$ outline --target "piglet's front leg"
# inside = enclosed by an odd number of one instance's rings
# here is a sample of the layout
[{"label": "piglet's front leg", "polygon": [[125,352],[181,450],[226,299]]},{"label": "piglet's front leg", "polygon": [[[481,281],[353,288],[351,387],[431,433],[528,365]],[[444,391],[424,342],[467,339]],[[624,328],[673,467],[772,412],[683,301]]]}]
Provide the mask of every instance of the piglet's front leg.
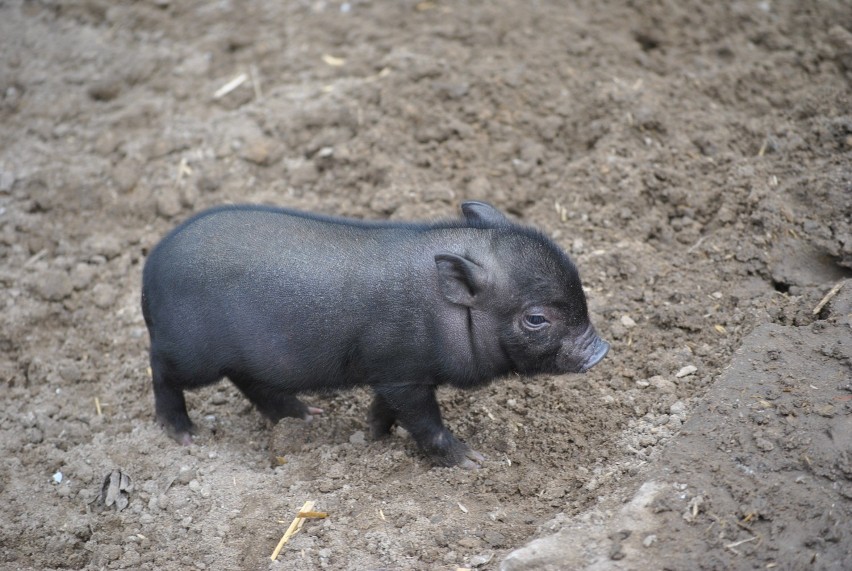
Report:
[{"label": "piglet's front leg", "polygon": [[435,396],[434,387],[430,385],[395,385],[375,387],[376,396],[371,407],[370,416],[371,431],[374,437],[379,437],[390,428],[395,420],[409,432],[422,450],[437,466],[460,466],[467,469],[478,468],[485,459],[483,455],[472,449],[453,435],[443,424],[439,407]]}]

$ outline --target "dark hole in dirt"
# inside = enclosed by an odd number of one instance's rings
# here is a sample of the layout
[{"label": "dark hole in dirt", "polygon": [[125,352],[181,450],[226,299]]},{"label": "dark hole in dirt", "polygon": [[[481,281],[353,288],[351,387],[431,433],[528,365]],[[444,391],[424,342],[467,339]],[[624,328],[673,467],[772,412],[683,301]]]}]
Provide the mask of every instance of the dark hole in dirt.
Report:
[{"label": "dark hole in dirt", "polygon": [[633,34],[635,39],[639,44],[643,51],[647,52],[659,48],[661,44],[660,40],[647,32],[638,31]]},{"label": "dark hole in dirt", "polygon": [[773,280],[772,284],[775,290],[781,293],[788,293],[790,289],[790,284],[784,282]]}]

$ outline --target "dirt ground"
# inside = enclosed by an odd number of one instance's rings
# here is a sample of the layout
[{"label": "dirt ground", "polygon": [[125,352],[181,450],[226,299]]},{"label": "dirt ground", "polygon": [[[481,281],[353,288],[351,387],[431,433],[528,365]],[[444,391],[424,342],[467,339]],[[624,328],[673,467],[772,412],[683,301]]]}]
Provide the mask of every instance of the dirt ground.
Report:
[{"label": "dirt ground", "polygon": [[[536,2],[218,1],[0,0],[0,569],[773,569],[851,569],[852,560],[852,6],[847,0],[701,2],[697,0]],[[440,391],[448,427],[488,458],[481,470],[431,468],[403,431],[379,443],[366,439],[367,391],[311,397],[327,413],[309,425],[293,420],[271,428],[227,381],[188,395],[190,415],[203,430],[193,446],[179,447],[154,423],[146,335],[139,305],[141,267],[147,252],[166,231],[195,211],[222,202],[262,202],[361,218],[415,219],[454,216],[464,198],[485,199],[551,235],[575,258],[586,286],[593,320],[613,348],[605,361],[585,375],[505,379],[478,392]],[[272,563],[269,555],[299,508],[310,499],[330,517],[308,522]]]}]

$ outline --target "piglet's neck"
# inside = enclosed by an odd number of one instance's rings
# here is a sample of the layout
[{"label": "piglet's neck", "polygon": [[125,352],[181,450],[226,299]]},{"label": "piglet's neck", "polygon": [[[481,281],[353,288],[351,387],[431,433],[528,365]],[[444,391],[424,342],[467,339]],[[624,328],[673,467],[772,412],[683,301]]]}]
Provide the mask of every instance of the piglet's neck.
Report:
[{"label": "piglet's neck", "polygon": [[437,328],[440,332],[440,341],[435,348],[441,353],[436,357],[441,361],[443,373],[441,381],[459,387],[470,387],[483,385],[511,372],[512,365],[506,354],[501,348],[497,339],[498,330],[491,317],[483,312],[463,306],[448,303],[436,312],[438,319]]}]

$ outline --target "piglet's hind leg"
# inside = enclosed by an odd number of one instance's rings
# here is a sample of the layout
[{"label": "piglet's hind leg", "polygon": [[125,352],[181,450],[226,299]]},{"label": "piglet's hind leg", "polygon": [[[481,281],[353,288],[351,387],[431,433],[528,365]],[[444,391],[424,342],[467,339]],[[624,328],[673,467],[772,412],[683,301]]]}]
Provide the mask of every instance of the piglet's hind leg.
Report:
[{"label": "piglet's hind leg", "polygon": [[183,390],[175,385],[165,374],[162,366],[157,359],[152,357],[151,361],[156,415],[157,419],[165,428],[169,436],[182,445],[189,445],[192,441],[191,434],[194,428],[192,423],[187,413]]}]

